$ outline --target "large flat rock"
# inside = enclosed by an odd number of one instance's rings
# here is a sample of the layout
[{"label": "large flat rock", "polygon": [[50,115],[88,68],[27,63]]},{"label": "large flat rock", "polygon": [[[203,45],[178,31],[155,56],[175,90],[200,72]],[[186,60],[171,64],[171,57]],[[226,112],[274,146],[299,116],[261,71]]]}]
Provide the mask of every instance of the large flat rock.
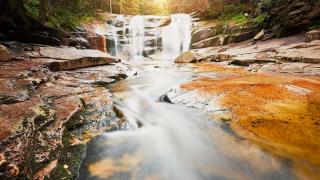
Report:
[{"label": "large flat rock", "polygon": [[[225,123],[234,130],[237,134],[258,144],[268,150],[284,158],[291,160],[292,165],[300,173],[309,177],[311,173],[315,179],[319,179],[320,175],[319,171],[320,159],[319,153],[320,149],[320,143],[319,139],[320,131],[320,105],[320,79],[318,75],[296,74],[292,73],[288,74],[257,72],[259,73],[249,72],[243,67],[221,65],[214,63],[195,64],[198,75],[193,81],[181,85],[180,88],[170,91],[168,94],[169,99],[176,104],[181,104],[205,111],[215,119]],[[278,68],[284,70],[294,72],[298,69],[310,68],[310,64],[302,63],[287,63]],[[303,168],[307,168],[311,171],[305,172]]]},{"label": "large flat rock", "polygon": [[44,62],[48,66],[51,71],[59,71],[75,69],[79,68],[86,67],[101,65],[115,63],[119,62],[115,57],[108,54],[104,52],[96,50],[82,50],[74,48],[68,47],[63,48],[49,47],[41,47],[37,50],[26,54],[32,58],[36,58]]},{"label": "large flat rock", "polygon": [[[23,59],[6,62],[0,62],[0,158],[0,179],[20,179],[26,177],[35,177],[42,179],[49,175],[53,179],[64,177],[71,180],[77,174],[86,143],[92,137],[106,131],[117,128],[117,123],[112,121],[118,120],[112,109],[113,103],[108,87],[112,83],[127,77],[127,73],[135,73],[125,65],[121,63],[114,63],[116,59],[103,52],[92,50],[79,50],[72,48],[54,48],[46,47],[26,54],[32,59]],[[64,165],[68,165],[69,169],[62,176]],[[49,70],[50,65],[55,67],[51,70],[69,70],[54,72]],[[104,66],[87,67],[101,64],[109,64]]]}]

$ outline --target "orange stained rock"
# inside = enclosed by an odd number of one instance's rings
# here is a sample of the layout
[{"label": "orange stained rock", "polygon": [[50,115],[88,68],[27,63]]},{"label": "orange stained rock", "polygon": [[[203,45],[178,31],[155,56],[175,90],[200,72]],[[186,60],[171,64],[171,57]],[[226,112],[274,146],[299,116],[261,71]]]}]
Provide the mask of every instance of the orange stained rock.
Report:
[{"label": "orange stained rock", "polygon": [[111,177],[117,174],[118,173],[125,173],[137,166],[140,162],[141,160],[139,156],[135,155],[131,155],[125,154],[119,159],[110,159],[112,158],[104,159],[102,160],[88,165],[88,169],[91,175],[102,179],[106,179]]},{"label": "orange stained rock", "polygon": [[196,69],[200,72],[215,72],[232,73],[242,74],[247,73],[245,74],[249,73],[245,70],[241,68],[237,67],[225,67],[220,65],[214,64],[200,63],[202,64],[197,64],[195,65]]},{"label": "orange stained rock", "polygon": [[[216,78],[201,77],[190,83],[183,84],[181,88],[189,90],[197,90],[202,94],[222,95],[217,103],[222,107],[230,109],[233,115],[232,128],[243,136],[256,142],[284,157],[296,160],[305,160],[319,166],[320,164],[320,77],[312,76],[303,76],[279,74],[264,74],[244,72],[244,70],[236,70],[241,72],[234,76],[235,71],[218,65],[201,65],[196,67],[199,71],[212,72],[219,74]],[[231,76],[227,75],[234,74]]]}]

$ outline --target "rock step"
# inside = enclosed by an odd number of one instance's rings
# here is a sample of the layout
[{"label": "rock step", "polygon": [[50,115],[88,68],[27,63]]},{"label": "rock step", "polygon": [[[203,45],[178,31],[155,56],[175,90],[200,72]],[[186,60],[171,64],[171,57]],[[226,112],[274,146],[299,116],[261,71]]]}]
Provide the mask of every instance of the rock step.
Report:
[{"label": "rock step", "polygon": [[318,30],[313,30],[306,33],[306,41],[309,42],[313,41],[314,40],[320,40],[320,29],[316,29]]},{"label": "rock step", "polygon": [[44,61],[44,62],[48,67],[51,71],[58,71],[69,70],[86,67],[116,63],[119,61],[115,57],[108,54],[104,52],[96,50],[81,50],[74,48],[65,48],[45,47],[41,47],[36,53],[35,51],[27,53],[31,58],[40,58],[40,61]]},{"label": "rock step", "polygon": [[202,40],[199,42],[192,44],[192,49],[197,49],[202,48],[219,46],[226,45],[234,43],[237,43],[249,40],[255,37],[259,31],[256,30],[250,31],[236,33],[232,34],[224,35],[225,34],[219,35]]}]

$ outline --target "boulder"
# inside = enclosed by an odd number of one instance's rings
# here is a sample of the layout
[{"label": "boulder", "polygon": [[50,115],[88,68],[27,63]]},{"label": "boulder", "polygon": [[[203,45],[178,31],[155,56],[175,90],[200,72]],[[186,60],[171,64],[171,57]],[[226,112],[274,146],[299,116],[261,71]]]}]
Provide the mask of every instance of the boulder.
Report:
[{"label": "boulder", "polygon": [[201,60],[201,56],[199,56],[195,51],[189,50],[191,51],[188,51],[180,55],[175,61],[175,63],[196,63],[200,61]]},{"label": "boulder", "polygon": [[6,47],[0,44],[0,62],[3,61],[1,62],[5,61],[8,61],[12,59],[8,50]]},{"label": "boulder", "polygon": [[314,40],[320,40],[320,29],[316,29],[318,30],[313,30],[306,33],[306,41],[309,42],[313,41]]}]

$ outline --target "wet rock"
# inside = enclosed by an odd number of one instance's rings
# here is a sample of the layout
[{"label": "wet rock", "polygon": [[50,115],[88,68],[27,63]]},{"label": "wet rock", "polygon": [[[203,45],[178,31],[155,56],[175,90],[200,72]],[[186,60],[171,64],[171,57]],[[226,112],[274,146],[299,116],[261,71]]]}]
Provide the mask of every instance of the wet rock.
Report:
[{"label": "wet rock", "polygon": [[163,27],[169,25],[171,22],[171,18],[172,17],[168,16],[165,18],[160,20],[160,27]]},{"label": "wet rock", "polygon": [[12,104],[20,102],[23,102],[29,99],[28,93],[27,90],[17,87],[8,79],[0,79],[0,84],[1,84],[5,85],[1,87],[0,90],[0,104]]},{"label": "wet rock", "polygon": [[34,179],[41,180],[46,179],[44,178],[49,176],[51,171],[55,168],[56,168],[57,164],[58,164],[58,160],[55,160],[53,161],[47,165],[47,166],[36,173]]},{"label": "wet rock", "polygon": [[277,62],[274,60],[270,60],[254,59],[246,59],[244,60],[232,60],[230,63],[230,64],[240,66],[248,66],[252,64],[260,64],[273,63]]},{"label": "wet rock", "polygon": [[159,100],[161,102],[170,103],[168,104],[173,104],[168,95],[164,95],[160,97]]},{"label": "wet rock", "polygon": [[270,5],[270,9],[267,9],[266,12],[270,12],[265,21],[266,22],[265,26],[271,28],[274,35],[275,33],[277,37],[283,37],[293,35],[307,30],[319,22],[320,12],[320,5],[319,1],[309,1],[297,0],[293,1],[272,1]]},{"label": "wet rock", "polygon": [[8,50],[6,47],[0,44],[0,62],[3,61],[10,61],[12,59]]},{"label": "wet rock", "polygon": [[193,51],[188,51],[184,53],[178,57],[175,61],[175,63],[195,63],[199,61],[201,57],[195,52]]},{"label": "wet rock", "polygon": [[91,48],[91,46],[88,40],[83,37],[77,37],[75,38],[71,38],[66,40],[68,45],[74,47],[76,47],[82,49]]},{"label": "wet rock", "polygon": [[[126,65],[116,63],[112,65],[89,67],[61,72],[51,72],[46,66],[49,62],[62,60],[68,61],[72,67],[79,67],[79,64],[73,64],[75,59],[90,57],[95,58],[114,59],[107,54],[99,51],[91,50],[77,50],[74,48],[51,48],[49,47],[33,48],[25,47],[30,50],[27,54],[33,58],[26,60],[21,60],[6,62],[0,62],[1,71],[0,74],[0,102],[0,179],[5,179],[19,177],[36,177],[40,179],[49,177],[54,179],[58,179],[62,177],[67,177],[71,179],[76,176],[84,150],[85,144],[89,139],[82,136],[86,131],[97,135],[106,131],[113,129],[117,129],[117,118],[112,110],[113,103],[107,86],[117,80],[127,77],[126,73],[131,74]],[[69,136],[76,138],[85,143],[70,146]],[[70,160],[68,171],[59,171],[66,159]],[[15,167],[9,167],[10,164],[15,165]],[[4,160],[1,155],[6,155]],[[74,149],[73,151],[68,148]]]},{"label": "wet rock", "polygon": [[[218,47],[213,47],[191,50],[195,52],[190,53],[186,53],[176,60],[182,62],[190,62],[209,61],[218,62],[229,61],[229,63],[236,65],[246,66],[254,64],[275,63],[283,62],[314,63],[320,63],[320,50],[319,52],[320,45],[319,40],[315,40],[311,42],[306,43],[303,36],[298,35],[286,38],[278,39],[273,39],[261,42],[252,43],[250,42],[244,42],[236,44],[226,46]],[[194,54],[198,54],[194,58]]]},{"label": "wet rock", "polygon": [[229,44],[242,42],[245,41],[252,39],[256,35],[257,31],[255,30],[251,31],[243,32],[232,34],[230,34],[227,39],[228,40],[221,45],[224,45]]},{"label": "wet rock", "polygon": [[143,51],[144,56],[152,55],[152,54],[156,53],[156,49],[157,51],[156,47],[145,46],[144,50]]},{"label": "wet rock", "polygon": [[92,48],[98,50],[103,51],[101,52],[106,52],[107,45],[106,44],[106,40],[105,36],[99,35],[95,35],[97,36],[93,36],[89,37],[89,41]]},{"label": "wet rock", "polygon": [[225,44],[226,42],[227,35],[220,35],[206,39],[203,40],[194,44],[192,44],[192,49],[196,49],[209,47],[214,46],[221,46]]},{"label": "wet rock", "polygon": [[306,33],[306,41],[309,42],[313,41],[314,40],[320,40],[320,29],[318,29],[316,30],[310,31]]},{"label": "wet rock", "polygon": [[0,153],[0,169],[2,165],[6,162],[6,158],[5,158],[4,154]]},{"label": "wet rock", "polygon": [[79,68],[92,66],[103,65],[113,63],[117,63],[118,61],[116,58],[106,53],[96,50],[81,50],[74,48],[63,48],[45,47],[41,47],[38,52],[29,52],[27,53],[30,57],[39,59],[39,60],[47,65],[51,71],[58,71],[75,69]]},{"label": "wet rock", "polygon": [[260,40],[264,37],[265,33],[264,30],[260,31],[253,39],[255,41]]},{"label": "wet rock", "polygon": [[[311,76],[303,72],[297,75],[289,74],[256,73],[248,72],[242,68],[228,67],[215,64],[203,64],[195,66],[197,71],[206,73],[193,81],[182,85],[183,86],[169,97],[176,103],[194,107],[209,112],[214,117],[231,114],[230,119],[231,128],[238,134],[259,144],[280,156],[288,158],[295,164],[299,164],[302,161],[311,166],[315,167],[320,164],[320,159],[318,153],[320,146],[318,139],[318,126],[313,123],[318,121],[319,111],[317,111],[320,102],[319,95],[320,88],[318,76]],[[284,67],[288,68],[289,64],[293,66],[308,68],[310,64],[301,63],[297,64],[293,63],[287,63]],[[319,178],[319,173],[315,168],[312,172]],[[292,70],[297,69],[291,66]],[[253,131],[255,135],[250,135]],[[302,142],[305,146],[300,146]]]},{"label": "wet rock", "polygon": [[20,172],[19,168],[15,165],[13,164],[11,164],[7,166],[6,171],[6,175],[9,177],[14,177],[18,176]]},{"label": "wet rock", "polygon": [[[201,28],[197,30],[192,34],[192,38],[191,43],[194,44],[208,38],[216,36],[218,34],[217,32],[218,26],[216,29],[216,27],[214,28]],[[220,29],[222,29],[221,27]]]}]

